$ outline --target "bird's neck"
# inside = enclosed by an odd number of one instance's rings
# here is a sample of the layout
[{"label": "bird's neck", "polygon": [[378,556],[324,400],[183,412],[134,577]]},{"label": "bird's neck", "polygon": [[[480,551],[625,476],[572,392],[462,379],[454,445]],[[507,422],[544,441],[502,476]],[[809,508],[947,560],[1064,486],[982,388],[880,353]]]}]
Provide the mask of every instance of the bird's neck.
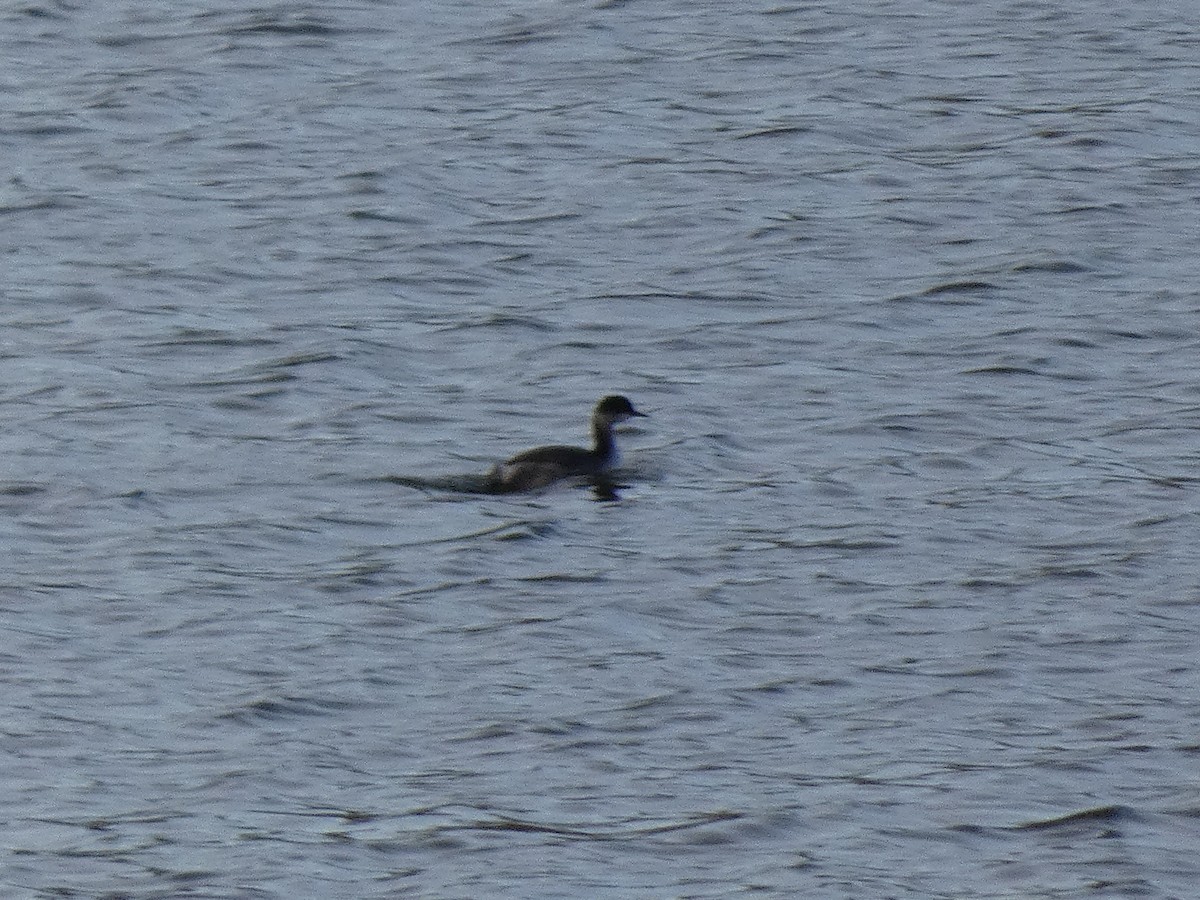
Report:
[{"label": "bird's neck", "polygon": [[592,420],[592,433],[594,444],[594,452],[599,459],[609,461],[615,457],[615,443],[612,428],[612,423],[604,419],[597,417]]}]

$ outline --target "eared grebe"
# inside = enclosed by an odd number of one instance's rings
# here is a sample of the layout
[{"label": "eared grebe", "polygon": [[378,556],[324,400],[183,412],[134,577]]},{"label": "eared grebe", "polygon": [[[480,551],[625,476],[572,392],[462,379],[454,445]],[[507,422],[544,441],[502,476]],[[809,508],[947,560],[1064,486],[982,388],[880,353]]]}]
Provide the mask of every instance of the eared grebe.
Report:
[{"label": "eared grebe", "polygon": [[496,466],[487,476],[488,489],[500,493],[536,490],[564,478],[600,474],[616,465],[618,456],[613,435],[613,426],[634,417],[644,417],[625,396],[612,395],[605,397],[597,403],[592,415],[591,427],[594,444],[593,449],[558,445],[540,447],[523,452]]}]

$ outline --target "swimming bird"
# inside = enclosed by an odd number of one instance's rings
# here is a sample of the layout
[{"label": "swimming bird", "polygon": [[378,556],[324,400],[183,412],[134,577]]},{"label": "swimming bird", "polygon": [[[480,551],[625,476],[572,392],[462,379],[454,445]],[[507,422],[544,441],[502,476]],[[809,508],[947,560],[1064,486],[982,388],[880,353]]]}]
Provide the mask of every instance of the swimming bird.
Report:
[{"label": "swimming bird", "polygon": [[488,490],[498,493],[533,491],[565,478],[581,476],[598,476],[617,465],[618,455],[612,430],[616,425],[635,417],[645,417],[625,396],[609,395],[600,400],[595,407],[591,419],[591,429],[594,445],[592,449],[560,445],[544,446],[525,451],[494,467],[487,477]]}]

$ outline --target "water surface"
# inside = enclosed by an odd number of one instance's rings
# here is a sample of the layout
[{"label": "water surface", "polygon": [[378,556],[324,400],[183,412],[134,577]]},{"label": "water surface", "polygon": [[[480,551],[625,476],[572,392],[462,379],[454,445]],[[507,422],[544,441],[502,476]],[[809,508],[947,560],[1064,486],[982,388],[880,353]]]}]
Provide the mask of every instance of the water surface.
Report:
[{"label": "water surface", "polygon": [[[441,5],[65,4],[46,0],[0,14],[0,140],[9,166],[0,186],[0,522],[0,658],[4,892],[27,897],[728,897],[1191,897],[1197,882],[1198,625],[1196,434],[1200,419],[1194,225],[1200,180],[1195,23],[1155,4],[899,1],[872,6],[586,2]],[[526,497],[489,497],[452,489],[524,446],[585,439],[587,411],[606,392],[626,393],[653,418],[624,436],[623,489],[607,501],[574,484]]]}]

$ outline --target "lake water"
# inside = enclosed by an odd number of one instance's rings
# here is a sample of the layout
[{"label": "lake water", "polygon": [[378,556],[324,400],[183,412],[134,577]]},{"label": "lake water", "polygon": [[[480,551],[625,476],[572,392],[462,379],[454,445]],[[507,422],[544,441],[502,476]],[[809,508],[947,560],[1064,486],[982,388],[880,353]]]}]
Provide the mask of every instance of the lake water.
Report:
[{"label": "lake water", "polygon": [[[37,898],[597,898],[1193,898],[1200,879],[1200,453],[1200,296],[1195,285],[1200,166],[1200,40],[1187,5],[1099,2],[578,2],[87,4],[31,0],[0,12],[0,617],[1,895]],[[624,435],[619,497],[568,483],[531,496],[487,496],[458,489],[498,459],[535,443],[584,441],[589,408],[606,392],[626,393],[652,416]]]}]

